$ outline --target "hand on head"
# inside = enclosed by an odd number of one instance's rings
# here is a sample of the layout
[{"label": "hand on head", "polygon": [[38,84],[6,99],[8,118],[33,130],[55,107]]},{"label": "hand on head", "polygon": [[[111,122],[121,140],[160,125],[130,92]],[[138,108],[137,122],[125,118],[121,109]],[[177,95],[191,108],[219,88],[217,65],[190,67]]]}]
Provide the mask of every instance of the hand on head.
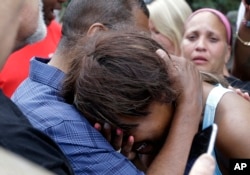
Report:
[{"label": "hand on head", "polygon": [[202,105],[202,95],[203,91],[202,84],[202,79],[198,69],[195,67],[196,66],[186,59],[182,57],[178,57],[173,55],[170,56],[166,54],[167,53],[160,49],[158,51],[157,49],[157,54],[165,61],[170,73],[174,83],[173,86],[175,86],[174,89],[176,89],[181,92],[181,93],[177,102],[178,104],[178,101],[182,100],[183,96],[185,99],[185,95],[189,94],[194,91],[194,94],[197,94],[197,101],[200,105],[196,104],[201,107]]},{"label": "hand on head", "polygon": [[135,152],[132,151],[132,149],[134,142],[134,137],[129,135],[127,139],[124,139],[124,135],[123,131],[119,128],[115,128],[110,125],[111,124],[105,123],[102,125],[99,123],[95,123],[94,126],[95,129],[102,133],[102,134],[113,147],[116,151],[121,153],[125,156],[130,160],[132,160],[134,159],[136,155]]}]

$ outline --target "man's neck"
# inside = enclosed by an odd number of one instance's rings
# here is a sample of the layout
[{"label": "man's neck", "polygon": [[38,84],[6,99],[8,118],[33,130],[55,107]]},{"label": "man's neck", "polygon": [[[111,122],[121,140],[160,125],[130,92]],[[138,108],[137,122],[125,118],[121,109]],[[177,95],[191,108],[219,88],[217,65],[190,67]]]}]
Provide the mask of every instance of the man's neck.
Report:
[{"label": "man's neck", "polygon": [[68,66],[69,64],[67,60],[63,55],[56,52],[52,57],[48,64],[49,65],[50,65],[59,69],[65,73],[69,72],[68,71]]}]

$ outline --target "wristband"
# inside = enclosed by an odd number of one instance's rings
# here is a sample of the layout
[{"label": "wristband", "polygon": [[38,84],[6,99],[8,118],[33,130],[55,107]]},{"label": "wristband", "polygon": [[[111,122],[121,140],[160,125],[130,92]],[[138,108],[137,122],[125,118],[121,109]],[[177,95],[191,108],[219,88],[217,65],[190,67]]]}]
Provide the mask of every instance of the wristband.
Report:
[{"label": "wristband", "polygon": [[250,28],[250,21],[245,19],[243,19],[242,22],[244,25],[245,26],[249,28]]},{"label": "wristband", "polygon": [[244,45],[246,46],[250,46],[250,41],[245,41],[239,37],[241,36],[238,35],[238,33],[236,33],[236,36],[239,41]]}]

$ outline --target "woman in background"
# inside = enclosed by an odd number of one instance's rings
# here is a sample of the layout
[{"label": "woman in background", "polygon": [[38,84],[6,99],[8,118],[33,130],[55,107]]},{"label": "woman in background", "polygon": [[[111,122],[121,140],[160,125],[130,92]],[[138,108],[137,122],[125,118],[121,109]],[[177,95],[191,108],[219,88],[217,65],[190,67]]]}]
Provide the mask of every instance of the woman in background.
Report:
[{"label": "woman in background", "polygon": [[[203,106],[204,114],[200,116],[200,130],[205,128],[214,123],[218,124],[218,135],[214,152],[217,162],[216,174],[229,174],[229,158],[250,158],[249,146],[250,146],[249,134],[250,119],[248,115],[250,112],[250,103],[232,91],[221,86],[221,81],[215,77],[210,77],[209,83],[203,82],[203,99],[192,99],[190,102],[187,98],[180,98],[182,94],[194,95],[199,92],[192,91],[188,88],[193,78],[189,71],[196,71],[193,64],[187,64],[188,69],[178,64],[183,58],[169,57],[159,58],[155,52],[162,47],[148,36],[136,33],[131,34],[129,33],[118,34],[114,33],[107,33],[89,40],[84,49],[82,46],[74,51],[75,58],[71,65],[70,70],[65,79],[63,90],[63,95],[68,102],[74,104],[78,110],[84,114],[88,120],[92,123],[98,122],[102,124],[106,122],[123,130],[125,135],[130,135],[134,137],[134,145],[132,150],[140,155],[151,155],[153,160],[160,152],[163,144],[168,141],[168,133],[174,117],[179,111],[178,105],[184,101],[188,100],[190,105],[197,100],[203,101]],[[181,81],[187,81],[186,88],[175,86]],[[174,76],[176,69],[179,73],[178,76]],[[185,80],[181,79],[185,76]]]},{"label": "woman in background", "polygon": [[152,38],[162,45],[163,48],[168,51],[168,53],[180,56],[181,52],[180,47],[180,45],[184,31],[184,24],[186,20],[190,15],[192,12],[191,8],[185,0],[155,0],[150,3],[146,4],[150,12],[149,28],[150,28]]}]

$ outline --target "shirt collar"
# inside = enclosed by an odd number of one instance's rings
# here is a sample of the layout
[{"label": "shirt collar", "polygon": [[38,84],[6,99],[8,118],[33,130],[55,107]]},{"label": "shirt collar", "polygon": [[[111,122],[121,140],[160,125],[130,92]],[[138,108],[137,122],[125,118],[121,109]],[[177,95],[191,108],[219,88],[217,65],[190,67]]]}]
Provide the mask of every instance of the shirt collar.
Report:
[{"label": "shirt collar", "polygon": [[36,81],[43,84],[47,84],[46,85],[58,90],[61,90],[62,84],[63,78],[64,80],[65,73],[55,67],[51,66],[47,64],[50,60],[51,59],[47,59],[36,57],[31,60],[30,69],[30,75],[29,75],[31,80]]}]

